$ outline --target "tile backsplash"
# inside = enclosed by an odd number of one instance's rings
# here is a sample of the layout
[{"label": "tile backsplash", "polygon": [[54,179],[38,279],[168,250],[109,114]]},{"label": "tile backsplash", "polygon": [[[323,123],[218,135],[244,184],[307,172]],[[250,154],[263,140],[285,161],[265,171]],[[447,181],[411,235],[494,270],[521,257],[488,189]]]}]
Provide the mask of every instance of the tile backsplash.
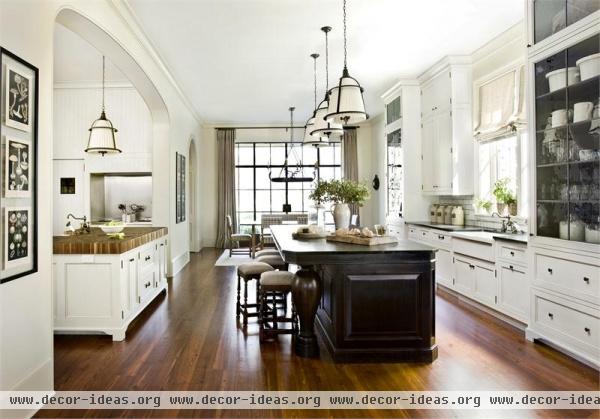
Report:
[{"label": "tile backsplash", "polygon": [[[472,196],[440,196],[437,203],[441,205],[447,204],[450,205],[462,205],[465,216],[465,224],[485,228],[500,229],[503,221],[497,217],[492,217],[488,215],[477,214],[475,205],[476,199]],[[516,217],[516,221],[520,228],[521,229],[527,231],[528,228],[526,219]]]}]

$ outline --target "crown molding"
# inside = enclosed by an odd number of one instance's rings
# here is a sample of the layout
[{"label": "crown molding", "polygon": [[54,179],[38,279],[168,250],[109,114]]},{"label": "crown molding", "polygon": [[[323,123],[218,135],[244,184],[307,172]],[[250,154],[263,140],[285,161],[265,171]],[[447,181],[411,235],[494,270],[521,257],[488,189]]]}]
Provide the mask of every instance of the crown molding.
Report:
[{"label": "crown molding", "polygon": [[183,103],[199,124],[202,124],[202,119],[175,79],[171,71],[159,54],[154,46],[144,31],[140,22],[132,8],[127,0],[109,0],[112,6],[120,17],[129,28],[145,50],[151,57],[157,66],[158,66],[179,96]]}]

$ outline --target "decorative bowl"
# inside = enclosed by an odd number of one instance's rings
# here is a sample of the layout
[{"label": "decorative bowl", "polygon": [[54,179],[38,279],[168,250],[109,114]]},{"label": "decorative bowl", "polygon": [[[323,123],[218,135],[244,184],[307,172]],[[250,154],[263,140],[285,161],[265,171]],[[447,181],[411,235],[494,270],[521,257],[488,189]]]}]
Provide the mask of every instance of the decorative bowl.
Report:
[{"label": "decorative bowl", "polygon": [[100,227],[104,233],[108,234],[112,234],[119,233],[124,229],[124,226],[122,225],[111,226],[105,225],[101,225]]}]

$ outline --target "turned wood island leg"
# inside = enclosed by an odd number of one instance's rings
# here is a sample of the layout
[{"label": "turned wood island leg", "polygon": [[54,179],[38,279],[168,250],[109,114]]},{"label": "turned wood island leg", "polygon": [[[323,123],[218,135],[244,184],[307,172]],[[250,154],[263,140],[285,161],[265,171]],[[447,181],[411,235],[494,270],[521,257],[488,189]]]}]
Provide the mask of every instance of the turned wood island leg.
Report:
[{"label": "turned wood island leg", "polygon": [[300,323],[300,329],[295,341],[295,351],[298,356],[307,358],[319,356],[319,349],[314,327],[314,323],[318,306],[322,293],[322,287],[320,278],[316,271],[311,267],[302,267],[296,273],[292,285],[292,298]]}]

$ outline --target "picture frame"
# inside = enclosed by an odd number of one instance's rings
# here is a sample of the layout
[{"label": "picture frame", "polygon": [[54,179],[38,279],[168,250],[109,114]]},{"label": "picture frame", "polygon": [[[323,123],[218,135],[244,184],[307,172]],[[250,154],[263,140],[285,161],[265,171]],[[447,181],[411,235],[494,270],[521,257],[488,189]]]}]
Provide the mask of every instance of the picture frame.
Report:
[{"label": "picture frame", "polygon": [[0,45],[0,142],[1,157],[0,162],[1,192],[0,199],[0,285],[38,271],[38,118],[39,94],[39,69]]},{"label": "picture frame", "polygon": [[186,221],[186,159],[185,155],[176,152],[176,223],[180,223]]},{"label": "picture frame", "polygon": [[13,197],[18,198],[31,196],[30,180],[33,167],[30,158],[31,142],[26,139],[18,139],[6,136],[5,141],[5,153],[4,160],[5,171],[4,173],[5,177],[4,188],[6,198]]},{"label": "picture frame", "polygon": [[32,79],[15,66],[9,64],[5,64],[5,75],[4,79],[5,87],[4,112],[5,124],[10,127],[27,132],[31,132],[32,124],[31,112],[32,106],[32,97],[31,93],[32,87]]}]

